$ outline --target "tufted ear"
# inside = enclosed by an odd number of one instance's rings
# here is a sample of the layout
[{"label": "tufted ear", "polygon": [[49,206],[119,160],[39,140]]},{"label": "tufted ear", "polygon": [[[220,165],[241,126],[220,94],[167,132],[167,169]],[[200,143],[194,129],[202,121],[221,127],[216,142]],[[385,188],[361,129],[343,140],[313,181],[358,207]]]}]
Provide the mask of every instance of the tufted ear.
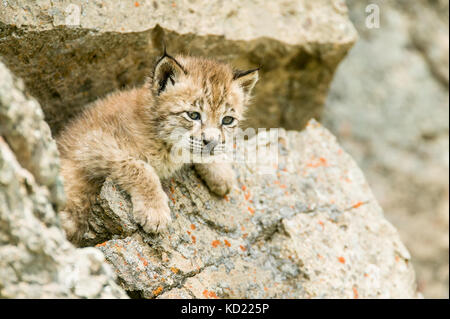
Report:
[{"label": "tufted ear", "polygon": [[241,88],[243,89],[246,100],[248,100],[255,85],[259,78],[259,68],[255,69],[253,69],[245,71],[237,70],[234,71],[233,76],[233,80],[238,83]]},{"label": "tufted ear", "polygon": [[179,62],[177,60],[166,53],[157,61],[154,70],[152,84],[154,92],[158,95],[168,89],[169,87],[174,85],[182,74],[186,74],[186,72]]}]

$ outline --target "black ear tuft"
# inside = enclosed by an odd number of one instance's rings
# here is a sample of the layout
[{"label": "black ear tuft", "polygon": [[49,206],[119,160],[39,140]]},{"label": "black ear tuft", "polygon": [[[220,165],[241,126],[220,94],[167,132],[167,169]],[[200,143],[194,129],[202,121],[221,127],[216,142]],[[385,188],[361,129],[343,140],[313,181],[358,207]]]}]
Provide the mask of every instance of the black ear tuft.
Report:
[{"label": "black ear tuft", "polygon": [[181,74],[188,74],[183,67],[176,59],[171,56],[167,54],[165,46],[163,55],[156,63],[153,75],[153,89],[157,95],[161,94],[162,92],[166,90],[169,84],[174,85]]},{"label": "black ear tuft", "polygon": [[234,70],[233,73],[233,80],[235,80],[241,77],[245,76],[249,74],[260,70],[260,68],[254,68],[256,69],[245,70],[247,71],[238,70]]},{"label": "black ear tuft", "polygon": [[259,78],[259,69],[261,68],[255,68],[257,69],[252,69],[244,71],[239,70],[235,70],[233,73],[233,80],[237,82],[244,92],[245,99],[248,100],[253,89],[255,85]]}]

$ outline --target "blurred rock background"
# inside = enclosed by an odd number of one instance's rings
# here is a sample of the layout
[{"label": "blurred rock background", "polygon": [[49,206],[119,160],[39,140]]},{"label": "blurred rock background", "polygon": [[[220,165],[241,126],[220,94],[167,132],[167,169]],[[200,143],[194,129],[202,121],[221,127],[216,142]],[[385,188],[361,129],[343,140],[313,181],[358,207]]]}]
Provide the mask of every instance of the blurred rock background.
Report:
[{"label": "blurred rock background", "polygon": [[[404,242],[410,250],[417,277],[419,291],[427,298],[449,298],[449,252],[449,179],[449,33],[449,2],[445,0],[383,1],[347,0],[350,17],[358,31],[360,38],[338,69],[332,84],[322,119],[323,123],[335,133],[343,146],[356,159],[366,176],[387,217],[398,229]],[[380,28],[369,29],[366,25],[366,7],[370,4],[377,4],[380,10]]]}]

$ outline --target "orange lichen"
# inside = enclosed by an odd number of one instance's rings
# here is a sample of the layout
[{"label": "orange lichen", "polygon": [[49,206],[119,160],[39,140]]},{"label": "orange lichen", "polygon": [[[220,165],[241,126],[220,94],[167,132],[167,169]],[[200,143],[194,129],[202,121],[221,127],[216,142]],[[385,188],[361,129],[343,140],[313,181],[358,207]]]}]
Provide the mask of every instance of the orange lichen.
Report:
[{"label": "orange lichen", "polygon": [[159,287],[154,290],[153,289],[153,293],[156,297],[157,296],[162,292],[163,288],[164,287],[160,286]]},{"label": "orange lichen", "polygon": [[239,246],[242,251],[246,251],[247,250],[246,247],[245,247],[241,245]]},{"label": "orange lichen", "polygon": [[240,188],[244,191],[246,190],[246,186],[244,185]]},{"label": "orange lichen", "polygon": [[214,248],[218,247],[221,243],[219,240],[213,240],[215,241],[211,241],[213,242],[211,243]]},{"label": "orange lichen", "polygon": [[344,257],[340,256],[339,258],[338,256],[338,261],[343,264],[345,264],[346,261]]},{"label": "orange lichen", "polygon": [[191,237],[193,243],[195,244],[196,242],[196,238],[193,234]]},{"label": "orange lichen", "polygon": [[358,299],[359,298],[359,294],[356,286],[353,286],[353,297],[354,299]]},{"label": "orange lichen", "polygon": [[208,295],[211,299],[212,298],[218,299],[218,297],[215,292],[211,291],[208,293]]},{"label": "orange lichen", "polygon": [[138,258],[139,258],[145,267],[148,266],[148,261],[138,253],[137,254]]},{"label": "orange lichen", "polygon": [[248,234],[246,233],[245,232],[242,236],[243,239],[247,238]]},{"label": "orange lichen", "polygon": [[358,202],[351,207],[353,208],[357,208],[363,205],[365,203],[361,202]]},{"label": "orange lichen", "polygon": [[255,212],[255,211],[252,207],[248,207],[248,211],[252,214],[256,213]]},{"label": "orange lichen", "polygon": [[139,5],[139,2],[136,1],[134,4],[135,7],[139,7],[140,3]]},{"label": "orange lichen", "polygon": [[231,243],[227,240],[225,238],[224,242],[227,247],[231,247]]},{"label": "orange lichen", "polygon": [[179,271],[179,269],[174,267],[171,267],[171,271],[175,274],[177,274]]},{"label": "orange lichen", "polygon": [[106,240],[105,242],[95,245],[95,247],[99,247],[106,246]]},{"label": "orange lichen", "polygon": [[194,230],[196,229],[196,226],[193,224],[191,224],[190,227],[193,231]]},{"label": "orange lichen", "polygon": [[309,167],[314,168],[320,167],[324,167],[328,166],[328,163],[326,159],[322,157],[318,159],[312,159],[312,161],[306,165]]},{"label": "orange lichen", "polygon": [[229,197],[226,195],[224,195],[224,199],[228,202],[229,202]]},{"label": "orange lichen", "polygon": [[249,192],[246,194],[244,194],[245,200],[249,200],[250,196],[251,198],[251,193]]}]

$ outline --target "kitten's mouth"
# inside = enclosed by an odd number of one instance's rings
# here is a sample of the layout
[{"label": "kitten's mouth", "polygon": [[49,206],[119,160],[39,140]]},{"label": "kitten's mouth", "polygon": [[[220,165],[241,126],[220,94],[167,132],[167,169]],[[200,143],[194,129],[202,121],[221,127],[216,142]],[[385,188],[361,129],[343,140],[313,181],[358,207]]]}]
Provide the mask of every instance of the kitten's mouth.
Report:
[{"label": "kitten's mouth", "polygon": [[212,142],[205,145],[203,141],[192,137],[190,137],[189,142],[189,148],[190,152],[196,155],[207,156],[213,156],[223,154],[225,153],[225,143],[222,143]]}]

